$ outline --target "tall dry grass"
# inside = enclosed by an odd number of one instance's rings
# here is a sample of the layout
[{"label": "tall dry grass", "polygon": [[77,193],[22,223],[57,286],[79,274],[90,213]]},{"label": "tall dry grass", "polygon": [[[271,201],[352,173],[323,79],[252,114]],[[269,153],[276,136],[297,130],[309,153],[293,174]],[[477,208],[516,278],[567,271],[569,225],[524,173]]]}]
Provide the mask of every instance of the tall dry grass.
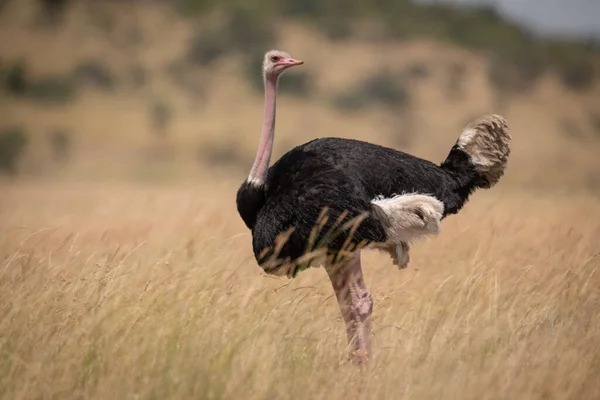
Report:
[{"label": "tall dry grass", "polygon": [[373,361],[362,373],[346,361],[344,328],[324,270],[312,268],[293,280],[265,276],[256,265],[250,252],[250,236],[234,210],[234,184],[203,184],[190,188],[162,187],[2,184],[0,203],[0,392],[5,399],[221,398],[240,399],[334,398],[587,399],[600,398],[600,259],[600,211],[597,198],[580,195],[554,197],[499,190],[477,193],[461,214],[445,220],[442,235],[414,246],[410,268],[399,272],[384,254],[370,253],[365,257],[367,283],[375,296]]}]

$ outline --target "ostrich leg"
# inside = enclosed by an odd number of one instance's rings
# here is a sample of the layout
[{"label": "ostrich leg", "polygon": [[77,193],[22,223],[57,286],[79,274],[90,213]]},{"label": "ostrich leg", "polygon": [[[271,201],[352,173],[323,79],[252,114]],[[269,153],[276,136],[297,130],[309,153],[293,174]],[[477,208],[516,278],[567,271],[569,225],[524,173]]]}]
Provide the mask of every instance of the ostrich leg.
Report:
[{"label": "ostrich leg", "polygon": [[373,303],[371,295],[365,284],[362,271],[360,256],[360,250],[354,254],[353,258],[344,264],[330,265],[326,268],[335,292],[341,312],[346,325],[351,360],[361,363],[367,361],[370,351],[370,342],[371,326],[370,319]]}]

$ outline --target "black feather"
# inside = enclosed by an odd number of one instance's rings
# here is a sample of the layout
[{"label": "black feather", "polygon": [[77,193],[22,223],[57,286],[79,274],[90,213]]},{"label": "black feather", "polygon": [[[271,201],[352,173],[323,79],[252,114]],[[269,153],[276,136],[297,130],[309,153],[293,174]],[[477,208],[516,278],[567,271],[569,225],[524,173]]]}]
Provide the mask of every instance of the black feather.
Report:
[{"label": "black feather", "polygon": [[238,212],[248,228],[251,229],[255,224],[258,211],[261,209],[265,202],[266,196],[264,185],[253,185],[246,181],[238,189],[236,200]]},{"label": "black feather", "polygon": [[[327,219],[316,238],[329,253],[334,255],[344,248],[344,244],[356,245],[373,242],[385,242],[386,235],[382,222],[373,211],[372,200],[378,196],[390,197],[398,194],[415,193],[432,195],[444,203],[444,216],[458,212],[476,186],[479,178],[466,153],[455,146],[442,166],[397,150],[362,141],[338,138],[323,138],[314,140],[294,148],[283,156],[269,169],[264,185],[254,186],[246,182],[241,185],[237,195],[237,204],[240,215],[253,234],[253,249],[257,262],[262,265],[274,252],[275,238],[292,227],[293,231],[277,256],[281,260],[293,261],[313,248],[315,241],[310,240],[312,232],[324,208],[327,208]],[[355,230],[342,229],[342,225],[350,220],[361,216],[365,217]],[[339,234],[331,238],[325,235],[333,230]]]}]

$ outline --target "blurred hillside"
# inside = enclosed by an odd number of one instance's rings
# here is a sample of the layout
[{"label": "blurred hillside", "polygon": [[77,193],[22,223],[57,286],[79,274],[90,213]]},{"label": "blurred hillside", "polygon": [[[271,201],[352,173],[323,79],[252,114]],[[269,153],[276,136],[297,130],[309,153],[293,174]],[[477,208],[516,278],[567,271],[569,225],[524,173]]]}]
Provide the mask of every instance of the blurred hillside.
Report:
[{"label": "blurred hillside", "polygon": [[507,116],[514,136],[513,153],[503,185],[556,190],[600,190],[600,47],[597,43],[540,38],[501,18],[492,8],[461,9],[446,5],[422,5],[410,1],[264,0],[252,3],[236,0],[127,1],[7,0],[0,2],[0,68],[3,86],[0,95],[0,171],[9,176],[78,180],[101,179],[164,181],[215,177],[240,181],[247,175],[257,145],[262,115],[260,62],[266,49],[278,47],[305,61],[304,66],[282,77],[278,114],[275,158],[294,146],[316,137],[337,136],[370,140],[441,163],[466,122],[482,113],[495,112]]}]

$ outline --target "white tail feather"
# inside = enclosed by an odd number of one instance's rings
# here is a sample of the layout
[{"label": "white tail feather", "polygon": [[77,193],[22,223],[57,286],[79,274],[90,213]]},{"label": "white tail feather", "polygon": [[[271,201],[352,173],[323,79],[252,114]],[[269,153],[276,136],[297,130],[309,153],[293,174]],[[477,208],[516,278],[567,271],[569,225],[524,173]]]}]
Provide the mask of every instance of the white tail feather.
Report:
[{"label": "white tail feather", "polygon": [[484,182],[479,185],[483,188],[490,188],[494,186],[503,175],[506,168],[508,158],[511,152],[510,147],[511,136],[509,130],[507,122],[502,116],[493,114],[483,116],[473,121],[466,126],[456,143],[459,148],[469,155],[471,162],[475,167],[478,173],[484,178]]},{"label": "white tail feather", "polygon": [[408,244],[425,236],[439,233],[441,229],[441,220],[444,210],[444,204],[433,196],[417,194],[404,194],[386,198],[379,196],[371,201],[378,215],[382,216],[387,238],[385,243],[374,244],[375,247],[389,252],[393,259],[395,264],[402,268],[407,266],[409,259],[409,249]]}]

